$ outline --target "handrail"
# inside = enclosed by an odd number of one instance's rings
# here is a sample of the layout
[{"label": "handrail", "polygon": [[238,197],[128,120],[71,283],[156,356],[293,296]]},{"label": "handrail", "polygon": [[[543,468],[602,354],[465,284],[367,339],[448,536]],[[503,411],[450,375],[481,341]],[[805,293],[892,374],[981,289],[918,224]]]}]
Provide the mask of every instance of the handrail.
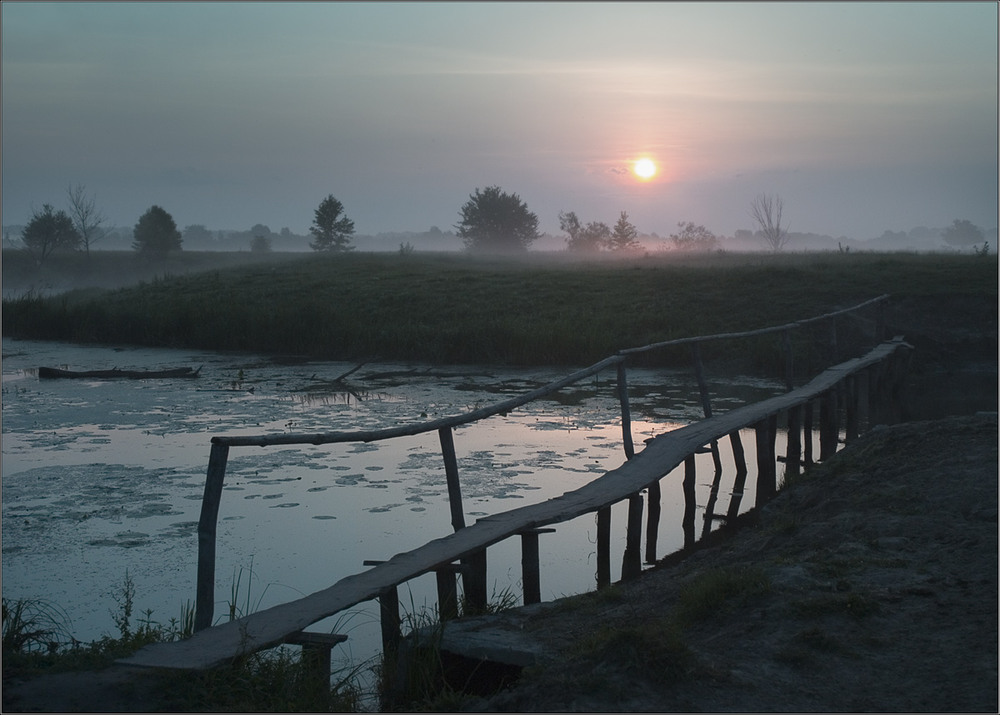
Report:
[{"label": "handrail", "polygon": [[890,298],[887,293],[877,297],[851,307],[778,326],[774,326],[748,331],[716,334],[675,339],[659,342],[643,346],[619,350],[618,355],[629,355],[669,346],[696,343],[714,340],[748,337],[778,332],[793,329],[855,311]]},{"label": "handrail", "polygon": [[[215,551],[218,516],[230,447],[305,444],[318,445],[348,442],[368,442],[438,431],[445,467],[452,522],[455,530],[465,528],[460,485],[452,431],[454,427],[506,412],[565,387],[613,365],[617,366],[618,392],[622,415],[623,445],[627,459],[633,456],[630,414],[626,384],[625,362],[630,354],[665,346],[719,339],[783,331],[857,310],[886,299],[889,295],[883,295],[852,307],[780,326],[744,332],[685,338],[623,350],[590,366],[516,397],[460,415],[379,430],[353,432],[301,433],[213,437],[198,529],[198,565],[195,630],[210,627],[214,612]],[[700,375],[700,359],[695,360],[706,417],[710,416],[706,386]],[[631,503],[637,509],[641,508],[641,502],[632,498]],[[485,565],[481,565],[480,573],[485,581]],[[468,584],[478,583],[475,577],[469,576]],[[476,592],[475,599],[485,599],[485,595]],[[636,551],[631,545],[628,552],[635,557]],[[604,553],[599,553],[598,560],[602,561]],[[713,455],[718,447],[713,443]]]},{"label": "handrail", "polygon": [[462,414],[421,423],[413,423],[396,427],[369,431],[302,434],[289,433],[278,435],[240,436],[216,436],[211,439],[212,444],[231,446],[259,446],[301,444],[317,445],[347,442],[370,442],[404,436],[410,436],[458,426],[508,412],[531,401],[538,399],[625,360],[624,356],[616,355],[604,359],[588,367],[516,397]]},{"label": "handrail", "polygon": [[908,347],[901,337],[880,344],[867,354],[830,367],[807,384],[792,391],[706,419],[654,437],[634,458],[579,488],[549,500],[480,518],[472,525],[407,552],[396,555],[366,571],[345,577],[325,590],[196,633],[188,640],[150,645],[117,662],[125,665],[182,669],[208,669],[233,658],[281,643],[287,635],[360,603],[381,596],[399,584],[476,553],[503,540],[542,526],[562,523],[620,501],[657,482],[681,464],[694,451],[711,441],[735,434],[745,426],[763,423],[782,412],[795,410],[833,391],[843,380],[894,355],[897,349]]}]

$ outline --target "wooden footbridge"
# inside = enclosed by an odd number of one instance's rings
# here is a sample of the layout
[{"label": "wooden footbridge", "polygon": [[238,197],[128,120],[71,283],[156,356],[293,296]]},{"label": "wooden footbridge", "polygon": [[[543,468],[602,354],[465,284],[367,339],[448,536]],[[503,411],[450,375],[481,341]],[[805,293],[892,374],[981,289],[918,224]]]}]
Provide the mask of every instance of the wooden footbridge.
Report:
[{"label": "wooden footbridge", "polygon": [[[199,551],[195,635],[182,641],[149,645],[118,662],[124,665],[196,670],[213,668],[254,652],[286,643],[301,644],[321,668],[329,668],[330,648],[347,636],[305,631],[309,626],[361,603],[377,599],[380,605],[383,648],[395,652],[401,637],[398,586],[432,571],[437,576],[439,613],[444,620],[457,616],[457,579],[460,575],[466,602],[473,608],[487,605],[487,547],[517,536],[521,542],[524,603],[540,601],[539,536],[556,525],[589,513],[597,514],[597,588],[611,584],[611,506],[627,500],[628,508],[622,578],[631,578],[641,574],[644,500],[646,509],[646,562],[655,562],[660,513],[660,480],[684,463],[683,490],[686,502],[683,524],[686,546],[694,540],[695,454],[710,450],[720,474],[719,442],[729,441],[737,471],[737,485],[743,485],[750,471],[739,430],[753,427],[756,468],[756,504],[764,502],[778,490],[777,462],[784,461],[785,475],[794,475],[813,462],[814,427],[819,437],[819,461],[834,454],[843,434],[846,443],[855,439],[868,421],[870,410],[894,398],[910,350],[901,337],[885,340],[882,312],[888,296],[883,295],[855,306],[802,321],[753,331],[684,338],[625,350],[556,381],[506,401],[457,416],[375,431],[213,437],[198,533]],[[216,527],[229,450],[238,447],[375,441],[438,431],[445,469],[454,533],[382,562],[364,562],[370,569],[345,577],[325,590],[214,626]],[[466,525],[453,434],[455,427],[509,411],[612,367],[616,368],[625,462],[584,486],[547,501],[488,516]],[[626,368],[629,359],[638,354],[680,344],[690,345],[705,416],[702,421],[653,437],[640,452],[633,447]],[[698,345],[710,341],[745,338],[772,333],[780,335],[785,349],[787,393],[720,414],[713,415]],[[799,387],[792,384],[791,332],[810,324],[829,321],[835,339],[837,320],[848,315],[869,325],[875,346],[863,355],[838,363]],[[786,454],[777,456],[775,449],[779,415],[787,426]],[[728,515],[739,514],[738,497],[734,497]],[[876,311],[875,319],[861,317],[862,311]]]}]

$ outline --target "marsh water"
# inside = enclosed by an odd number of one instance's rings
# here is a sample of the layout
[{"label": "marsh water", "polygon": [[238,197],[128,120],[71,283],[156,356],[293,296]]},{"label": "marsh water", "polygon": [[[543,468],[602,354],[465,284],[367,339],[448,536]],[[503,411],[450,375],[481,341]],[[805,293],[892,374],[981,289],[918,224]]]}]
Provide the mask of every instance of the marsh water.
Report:
[{"label": "marsh water", "polygon": [[[366,364],[339,383],[336,378],[358,366],[349,363],[276,361],[269,358],[187,350],[103,347],[4,339],[2,373],[2,597],[41,599],[65,612],[72,636],[85,642],[116,632],[114,617],[126,577],[135,587],[133,624],[145,616],[165,625],[195,599],[197,527],[212,436],[376,429],[455,415],[508,398],[564,376],[575,369]],[[372,443],[232,448],[219,517],[215,622],[307,595],[365,568],[364,560],[383,560],[451,532],[444,467],[436,432]],[[455,429],[455,439],[467,524],[481,516],[548,499],[582,485],[625,461],[614,369],[508,413]],[[691,373],[652,369],[628,370],[634,443],[702,418],[701,402]],[[541,536],[542,600],[593,590],[595,583],[595,521],[589,514]],[[343,656],[355,660],[372,657],[379,643],[376,605],[363,604],[315,629],[347,633]],[[708,375],[714,410],[722,411],[782,392],[779,381]],[[201,367],[197,379],[38,379],[39,365],[81,370]],[[520,544],[514,538],[490,548],[488,578],[493,594],[520,597]],[[673,474],[665,478],[658,557],[682,547],[680,478]],[[399,596],[407,613],[435,607],[433,575],[402,585]],[[619,577],[626,511],[623,503],[613,510],[612,578]],[[710,455],[699,455],[698,510],[705,508],[713,475]],[[720,483],[719,503],[729,504],[733,473]],[[753,506],[753,478],[749,478],[742,504]]]}]

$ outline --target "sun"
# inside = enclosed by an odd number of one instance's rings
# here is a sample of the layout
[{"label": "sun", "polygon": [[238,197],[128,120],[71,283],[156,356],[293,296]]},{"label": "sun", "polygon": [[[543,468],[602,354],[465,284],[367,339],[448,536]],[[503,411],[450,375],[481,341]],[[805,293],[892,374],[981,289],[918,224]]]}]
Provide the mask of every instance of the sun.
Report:
[{"label": "sun", "polygon": [[650,180],[657,172],[657,165],[650,159],[645,157],[639,159],[634,163],[633,168],[634,173],[642,180]]}]

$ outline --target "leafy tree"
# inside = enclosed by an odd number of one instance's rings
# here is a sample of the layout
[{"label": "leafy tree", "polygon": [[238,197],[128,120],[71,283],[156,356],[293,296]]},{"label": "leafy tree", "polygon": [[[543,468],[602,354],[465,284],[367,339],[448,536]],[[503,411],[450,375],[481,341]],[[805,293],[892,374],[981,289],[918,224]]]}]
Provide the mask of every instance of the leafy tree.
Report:
[{"label": "leafy tree", "polygon": [[41,266],[47,256],[56,250],[77,248],[81,240],[80,235],[74,226],[71,218],[63,210],[55,211],[51,205],[45,203],[40,211],[33,211],[32,216],[22,233],[22,241],[37,265]]},{"label": "leafy tree", "polygon": [[272,251],[271,239],[268,236],[257,234],[252,238],[250,246],[251,252],[258,253],[264,253]]},{"label": "leafy tree", "polygon": [[498,186],[491,186],[481,191],[477,188],[460,210],[461,221],[455,226],[467,249],[486,252],[506,252],[527,250],[531,243],[539,237],[537,216],[528,210],[517,194],[504,193]]},{"label": "leafy tree", "polygon": [[190,245],[196,245],[206,247],[211,246],[215,240],[215,234],[205,226],[201,224],[187,225],[182,232],[182,240]]},{"label": "leafy tree", "polygon": [[133,230],[133,248],[141,254],[156,257],[165,257],[170,251],[181,250],[182,237],[171,215],[159,206],[153,204],[139,219]]},{"label": "leafy tree", "polygon": [[772,196],[765,194],[759,194],[751,203],[751,216],[757,224],[764,241],[768,248],[774,253],[780,252],[786,244],[788,239],[788,230],[782,223],[783,202],[780,196]]},{"label": "leafy tree", "polygon": [[560,229],[568,234],[566,241],[568,250],[580,252],[597,252],[608,246],[611,238],[611,230],[605,223],[592,221],[585,226],[580,222],[575,212],[559,213]]},{"label": "leafy tree", "polygon": [[692,222],[678,222],[678,233],[671,234],[670,238],[673,242],[676,249],[683,251],[709,251],[718,248],[719,242],[717,237],[702,225],[696,225]]},{"label": "leafy tree", "polygon": [[943,236],[946,243],[955,246],[961,246],[977,245],[984,241],[984,235],[982,231],[968,220],[956,220],[944,231]]},{"label": "leafy tree", "polygon": [[354,249],[349,244],[354,231],[354,222],[343,215],[344,209],[343,204],[332,195],[328,195],[315,211],[314,220],[310,232],[315,240],[309,244],[314,251],[345,252]]},{"label": "leafy tree", "polygon": [[108,232],[102,227],[107,217],[97,209],[95,197],[87,196],[84,185],[76,185],[68,188],[67,193],[70,205],[69,215],[80,238],[80,242],[88,257],[91,245],[105,237]]},{"label": "leafy tree", "polygon": [[628,219],[627,213],[622,211],[608,242],[609,249],[613,251],[632,251],[640,249],[641,245],[638,241],[638,230]]}]

